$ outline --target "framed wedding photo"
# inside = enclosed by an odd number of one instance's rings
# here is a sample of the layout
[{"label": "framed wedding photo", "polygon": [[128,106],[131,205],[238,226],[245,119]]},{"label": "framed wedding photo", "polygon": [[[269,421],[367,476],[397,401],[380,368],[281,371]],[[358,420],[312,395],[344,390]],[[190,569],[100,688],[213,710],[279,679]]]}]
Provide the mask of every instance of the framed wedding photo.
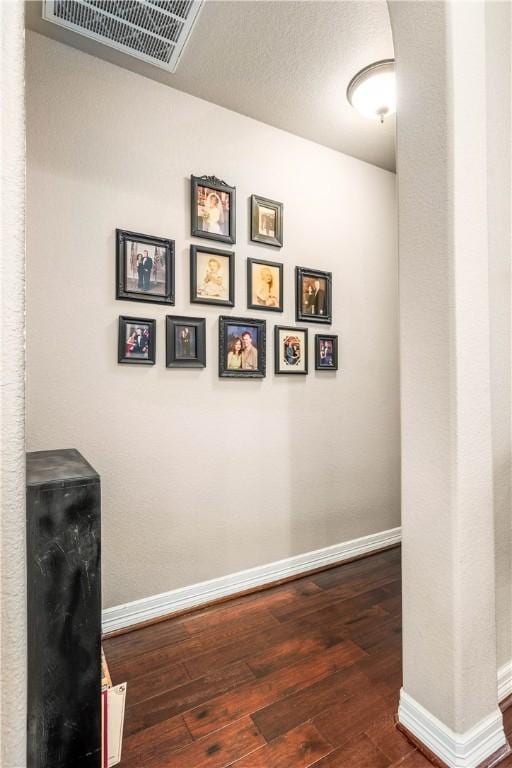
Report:
[{"label": "framed wedding photo", "polygon": [[300,267],[296,267],[296,320],[301,321],[331,324],[332,320],[332,273],[323,271]]},{"label": "framed wedding photo", "polygon": [[251,195],[251,240],[255,242],[261,243],[277,247],[282,247],[283,243],[283,204],[257,195]]},{"label": "framed wedding photo", "polygon": [[175,305],[175,246],[173,240],[116,229],[116,299]]},{"label": "framed wedding photo", "polygon": [[191,230],[192,236],[206,238],[232,244],[236,243],[236,189],[214,176],[191,176]]},{"label": "framed wedding photo", "polygon": [[233,307],[235,303],[235,252],[226,251],[200,246],[191,245],[190,250],[190,302]]},{"label": "framed wedding photo", "polygon": [[255,309],[279,312],[283,312],[283,264],[255,259],[248,258],[247,261],[247,305],[249,309]]},{"label": "framed wedding photo", "polygon": [[263,378],[266,374],[266,320],[239,318],[228,316],[219,316],[219,377],[251,378]]},{"label": "framed wedding photo", "polygon": [[304,375],[308,373],[308,333],[307,329],[302,329],[278,326],[275,326],[274,335],[275,371],[276,374],[302,374]]},{"label": "framed wedding photo", "polygon": [[206,364],[206,337],[205,330],[206,322],[205,318],[198,318],[167,315],[166,320],[166,368],[204,368]]},{"label": "framed wedding photo", "polygon": [[155,364],[156,321],[153,319],[146,319],[134,317],[120,316],[119,321],[118,350],[118,363],[125,363],[151,365]]},{"label": "framed wedding photo", "polygon": [[338,370],[338,335],[327,335],[317,334],[315,337],[315,369],[319,371],[334,371]]}]

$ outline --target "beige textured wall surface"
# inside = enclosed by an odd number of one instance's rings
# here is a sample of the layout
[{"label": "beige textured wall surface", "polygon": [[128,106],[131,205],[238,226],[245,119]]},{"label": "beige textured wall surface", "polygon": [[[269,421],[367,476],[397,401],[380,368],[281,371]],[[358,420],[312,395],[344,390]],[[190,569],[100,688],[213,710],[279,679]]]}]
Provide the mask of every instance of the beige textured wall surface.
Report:
[{"label": "beige textured wall surface", "polygon": [[[105,608],[399,525],[399,423],[395,175],[171,89],[30,32],[27,51],[28,169],[28,448],[77,447],[101,474],[103,493],[103,569]],[[226,311],[189,303],[189,253],[190,239],[189,174],[214,174],[237,186],[236,307]],[[328,328],[310,324],[310,374],[306,377],[276,377],[273,373],[273,324],[294,325],[294,265],[317,267],[334,272],[333,332],[340,335],[340,367],[337,375],[314,372],[313,335]],[[115,300],[115,227],[176,239],[176,306],[172,308]],[[262,381],[219,380],[217,369],[218,314],[267,318],[267,378]],[[202,371],[165,370],[164,318],[167,313],[206,317],[208,366]],[[246,259],[251,256],[285,263],[284,315],[246,310]],[[157,319],[157,364],[153,368],[117,365],[117,319],[120,313]],[[284,201],[284,247],[280,251],[248,242],[248,199],[252,192]]]}]

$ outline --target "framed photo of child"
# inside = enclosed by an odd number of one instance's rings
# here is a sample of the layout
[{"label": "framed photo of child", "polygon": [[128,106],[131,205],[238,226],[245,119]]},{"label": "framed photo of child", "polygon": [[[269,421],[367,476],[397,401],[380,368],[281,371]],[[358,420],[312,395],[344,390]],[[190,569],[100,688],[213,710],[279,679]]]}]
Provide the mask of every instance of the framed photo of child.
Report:
[{"label": "framed photo of child", "polygon": [[283,264],[256,259],[247,258],[247,286],[248,308],[268,311],[283,312]]},{"label": "framed photo of child", "polygon": [[175,245],[173,240],[116,229],[116,299],[175,305]]},{"label": "framed photo of child", "polygon": [[235,256],[233,252],[192,245],[190,249],[190,301],[194,303],[227,306],[233,307],[235,303]]},{"label": "framed photo of child", "polygon": [[192,236],[210,239],[232,244],[236,243],[236,189],[214,176],[191,176],[191,232]]}]

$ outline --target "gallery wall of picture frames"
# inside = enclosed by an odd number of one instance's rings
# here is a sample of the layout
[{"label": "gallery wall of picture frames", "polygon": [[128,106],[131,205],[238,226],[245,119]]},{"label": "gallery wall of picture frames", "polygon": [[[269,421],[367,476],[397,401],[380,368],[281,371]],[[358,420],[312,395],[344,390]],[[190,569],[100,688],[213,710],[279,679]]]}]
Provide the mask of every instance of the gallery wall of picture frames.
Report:
[{"label": "gallery wall of picture frames", "polygon": [[[116,229],[116,299],[175,306],[175,240]],[[267,320],[258,318],[220,315],[218,347],[219,377],[224,378],[264,378],[266,373]],[[195,176],[191,175],[191,236],[233,245],[236,241],[236,188],[214,175]],[[236,252],[205,245],[190,245],[190,303],[232,308],[236,306],[235,285]],[[167,314],[165,320],[166,368],[206,368],[206,318]],[[332,273],[312,268],[295,266],[295,314],[297,322],[332,324]],[[255,257],[246,260],[247,280],[247,309],[268,312],[284,312],[283,288],[285,264]],[[156,319],[123,315],[118,318],[118,362],[153,366],[156,361]],[[308,375],[308,328],[274,325],[274,370],[275,374]],[[283,203],[258,195],[250,195],[250,242],[277,248],[283,245]],[[315,334],[315,371],[338,371],[338,335]]]}]

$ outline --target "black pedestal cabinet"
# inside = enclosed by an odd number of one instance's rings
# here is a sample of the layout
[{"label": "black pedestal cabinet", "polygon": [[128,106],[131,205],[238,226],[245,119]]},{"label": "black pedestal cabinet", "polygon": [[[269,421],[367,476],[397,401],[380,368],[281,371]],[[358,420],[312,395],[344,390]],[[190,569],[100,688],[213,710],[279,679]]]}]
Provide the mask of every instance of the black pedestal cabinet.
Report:
[{"label": "black pedestal cabinet", "polygon": [[27,453],[27,460],[28,700],[28,768],[101,768],[101,715],[100,706],[101,662],[100,483],[98,475],[77,450],[57,450]]}]

